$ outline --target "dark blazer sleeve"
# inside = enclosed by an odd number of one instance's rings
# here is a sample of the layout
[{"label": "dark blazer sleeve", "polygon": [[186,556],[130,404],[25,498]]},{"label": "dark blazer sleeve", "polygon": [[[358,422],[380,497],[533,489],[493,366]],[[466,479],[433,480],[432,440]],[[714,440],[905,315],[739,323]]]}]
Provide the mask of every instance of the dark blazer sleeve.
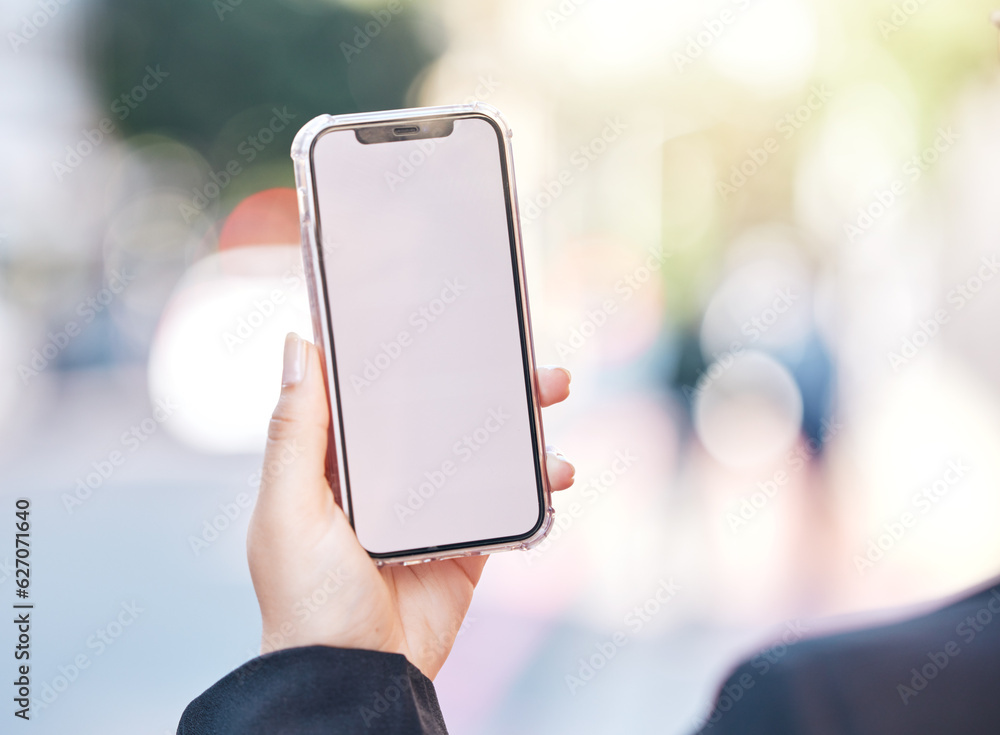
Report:
[{"label": "dark blazer sleeve", "polygon": [[878,735],[886,733],[988,735],[1000,734],[1000,583],[992,585],[928,614],[891,624],[774,646],[742,664],[724,683],[700,731],[701,735]]},{"label": "dark blazer sleeve", "polygon": [[822,662],[810,641],[780,649],[772,649],[740,665],[721,686],[712,709],[698,735],[855,735],[859,732],[844,715],[849,706],[842,701],[839,684]]},{"label": "dark blazer sleeve", "polygon": [[790,735],[796,732],[791,721],[787,707],[789,696],[785,682],[786,672],[778,670],[771,672],[772,676],[764,677],[747,661],[738,667],[726,680],[720,688],[712,708],[697,735]]},{"label": "dark blazer sleeve", "polygon": [[367,735],[443,735],[447,732],[432,683],[402,655],[322,646],[311,646],[278,651],[253,659],[227,675],[190,703],[183,714],[177,731],[178,735],[295,735],[363,733]]}]

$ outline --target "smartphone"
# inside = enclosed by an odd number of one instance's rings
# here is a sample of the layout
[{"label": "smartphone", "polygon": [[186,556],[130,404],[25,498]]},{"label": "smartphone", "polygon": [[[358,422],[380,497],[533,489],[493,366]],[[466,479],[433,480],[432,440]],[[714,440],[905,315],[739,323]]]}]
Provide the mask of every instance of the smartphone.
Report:
[{"label": "smartphone", "polygon": [[304,263],[310,290],[314,337],[322,352],[331,413],[328,471],[331,484],[363,547],[380,564],[407,564],[528,547],[542,540],[553,523],[535,370],[510,141],[511,132],[496,109],[479,104],[317,117],[298,132],[292,148],[300,210]]}]

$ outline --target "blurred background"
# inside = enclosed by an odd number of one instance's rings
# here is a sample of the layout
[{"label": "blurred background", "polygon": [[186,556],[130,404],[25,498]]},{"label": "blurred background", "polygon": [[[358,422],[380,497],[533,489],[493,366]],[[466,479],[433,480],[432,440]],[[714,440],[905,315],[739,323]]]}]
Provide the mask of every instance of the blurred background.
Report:
[{"label": "blurred background", "polygon": [[[34,732],[172,733],[187,701],[257,652],[261,625],[245,561],[245,530],[257,487],[265,426],[277,394],[284,332],[310,333],[288,148],[296,131],[314,115],[482,100],[501,109],[512,127],[537,357],[573,371],[573,399],[546,412],[546,435],[577,464],[577,486],[557,498],[559,525],[541,548],[492,558],[465,626],[436,686],[453,733],[692,732],[709,713],[718,682],[741,656],[781,656],[773,642],[905,615],[1000,572],[1000,352],[995,323],[1000,311],[1000,187],[1000,69],[991,3],[911,0],[483,0],[230,0],[133,3],[126,0],[10,0],[0,11],[5,42],[0,63],[0,493],[10,530],[17,496],[32,499]],[[0,541],[0,597],[13,600],[13,530]],[[2,626],[0,645],[14,647],[13,626]]]}]

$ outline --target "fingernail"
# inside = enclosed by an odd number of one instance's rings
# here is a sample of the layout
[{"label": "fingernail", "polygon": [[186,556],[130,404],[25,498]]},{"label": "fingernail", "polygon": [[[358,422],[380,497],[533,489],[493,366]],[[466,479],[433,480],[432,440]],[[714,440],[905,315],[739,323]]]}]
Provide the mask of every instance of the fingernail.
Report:
[{"label": "fingernail", "polygon": [[553,365],[544,365],[540,368],[551,370],[558,370],[563,372],[566,376],[568,381],[572,381],[572,376],[570,372],[567,368],[561,366]]},{"label": "fingernail", "polygon": [[306,364],[305,343],[296,333],[289,333],[285,341],[283,362],[282,385],[284,387],[296,385],[304,379]]},{"label": "fingernail", "polygon": [[557,451],[558,452],[550,452],[550,453],[569,468],[571,482],[575,477],[576,469],[574,464],[569,461],[566,457]]},{"label": "fingernail", "polygon": [[565,455],[556,447],[552,445],[548,445],[545,450],[550,454],[563,461],[567,461]]}]

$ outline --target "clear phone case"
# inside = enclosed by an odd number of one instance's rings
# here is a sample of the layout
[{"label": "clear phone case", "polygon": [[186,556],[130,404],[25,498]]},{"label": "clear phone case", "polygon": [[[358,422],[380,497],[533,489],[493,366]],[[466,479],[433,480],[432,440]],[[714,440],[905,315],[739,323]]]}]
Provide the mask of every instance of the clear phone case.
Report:
[{"label": "clear phone case", "polygon": [[[554,514],[545,462],[546,457],[540,410],[539,394],[523,259],[521,233],[510,139],[513,133],[496,108],[477,101],[471,104],[407,109],[333,116],[321,115],[307,122],[295,136],[291,149],[298,200],[305,275],[307,280],[313,324],[314,340],[320,349],[332,416],[337,415],[336,392],[330,389],[334,379],[331,353],[327,337],[329,330],[326,309],[322,307],[326,298],[321,271],[320,240],[317,223],[318,201],[314,187],[312,151],[317,138],[326,131],[356,127],[362,125],[474,116],[485,117],[494,122],[502,132],[502,154],[507,172],[507,191],[513,212],[513,232],[516,263],[516,282],[523,310],[526,345],[525,353],[531,378],[534,431],[537,444],[535,450],[540,458],[544,509],[542,521],[531,537],[507,543],[490,543],[434,553],[424,552],[387,558],[373,558],[378,565],[412,564],[457,557],[482,555],[502,551],[532,548],[543,540],[553,526]],[[343,444],[338,422],[332,420],[327,463],[327,474],[338,503],[351,515],[349,495],[340,491],[345,486]]]}]

